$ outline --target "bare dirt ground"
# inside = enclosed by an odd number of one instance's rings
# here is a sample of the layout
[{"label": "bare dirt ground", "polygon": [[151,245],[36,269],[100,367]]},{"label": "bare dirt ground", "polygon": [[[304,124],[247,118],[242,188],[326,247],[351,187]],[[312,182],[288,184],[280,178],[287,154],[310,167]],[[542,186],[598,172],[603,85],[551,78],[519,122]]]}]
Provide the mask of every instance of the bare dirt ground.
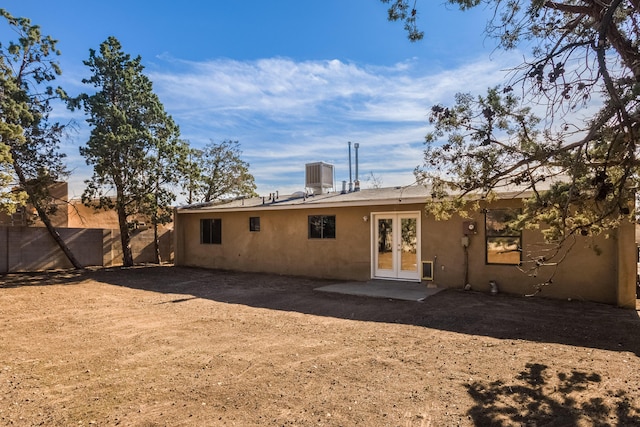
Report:
[{"label": "bare dirt ground", "polygon": [[488,426],[640,426],[640,319],[637,312],[598,304],[491,295],[453,290],[443,291],[421,303],[321,293],[312,289],[331,283],[301,278],[213,271],[166,266],[0,276],[0,425],[243,426]]}]

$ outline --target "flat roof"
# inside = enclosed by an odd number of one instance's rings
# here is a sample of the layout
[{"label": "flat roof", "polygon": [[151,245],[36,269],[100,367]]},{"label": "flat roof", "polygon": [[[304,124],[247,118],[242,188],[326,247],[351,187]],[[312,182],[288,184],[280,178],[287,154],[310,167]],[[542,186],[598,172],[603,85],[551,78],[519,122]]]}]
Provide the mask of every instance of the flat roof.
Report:
[{"label": "flat roof", "polygon": [[[283,210],[316,208],[382,205],[406,205],[426,202],[431,196],[429,189],[422,185],[410,185],[412,186],[368,189],[343,193],[339,192],[332,192],[321,194],[307,194],[303,192],[299,192],[288,195],[276,195],[277,193],[264,197],[239,198],[228,200],[182,206],[177,208],[178,213],[227,212],[251,210]],[[532,193],[523,189],[506,189],[498,194],[499,199],[513,199],[527,197]],[[470,197],[470,201],[479,199],[480,195]]]}]

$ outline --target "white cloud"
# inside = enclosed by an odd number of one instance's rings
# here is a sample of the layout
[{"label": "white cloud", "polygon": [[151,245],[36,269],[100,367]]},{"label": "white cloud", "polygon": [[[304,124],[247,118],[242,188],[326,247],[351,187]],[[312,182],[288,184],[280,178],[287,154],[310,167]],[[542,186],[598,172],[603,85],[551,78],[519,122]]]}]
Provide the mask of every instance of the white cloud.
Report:
[{"label": "white cloud", "polygon": [[155,59],[152,70],[146,70],[165,109],[180,126],[183,137],[197,147],[213,140],[231,139],[240,141],[244,159],[250,163],[250,171],[256,178],[259,193],[298,191],[304,184],[304,163],[326,161],[336,165],[336,181],[348,180],[348,160],[347,141],[359,142],[361,180],[372,172],[387,185],[402,185],[412,183],[412,170],[422,162],[422,142],[428,126],[428,110],[435,103],[452,104],[455,92],[483,93],[489,87],[503,82],[506,67],[517,63],[518,57],[507,55],[493,60],[481,59],[457,69],[446,70],[423,68],[411,60],[389,67],[373,66],[330,60],[298,62],[287,58],[271,58],[249,61],[222,59],[200,62],[184,61],[164,56]]}]

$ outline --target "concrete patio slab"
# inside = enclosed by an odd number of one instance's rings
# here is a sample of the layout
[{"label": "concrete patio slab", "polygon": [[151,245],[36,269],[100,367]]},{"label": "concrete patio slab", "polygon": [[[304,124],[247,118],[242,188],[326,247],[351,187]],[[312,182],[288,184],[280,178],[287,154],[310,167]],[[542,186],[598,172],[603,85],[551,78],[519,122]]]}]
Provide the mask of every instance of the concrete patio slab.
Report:
[{"label": "concrete patio slab", "polygon": [[438,288],[430,288],[421,283],[374,279],[366,282],[349,282],[336,284],[315,288],[316,291],[361,296],[411,301],[421,301],[430,296],[434,295],[442,290]]}]

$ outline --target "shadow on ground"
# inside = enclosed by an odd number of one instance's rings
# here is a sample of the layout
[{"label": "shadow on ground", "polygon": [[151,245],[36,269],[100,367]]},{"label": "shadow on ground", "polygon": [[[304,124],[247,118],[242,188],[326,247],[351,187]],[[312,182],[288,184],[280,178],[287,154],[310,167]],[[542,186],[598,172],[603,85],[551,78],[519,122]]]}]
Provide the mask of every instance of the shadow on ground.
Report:
[{"label": "shadow on ground", "polygon": [[617,351],[628,351],[640,356],[640,319],[637,311],[621,309],[607,305],[576,301],[563,301],[502,295],[492,296],[487,294],[454,290],[443,291],[420,302],[403,301],[316,292],[315,288],[337,282],[305,278],[253,273],[245,273],[167,266],[146,266],[130,268],[111,268],[73,272],[61,272],[37,274],[13,274],[4,276],[0,288],[61,284],[70,285],[87,280],[92,280],[130,288],[177,295],[166,303],[179,303],[197,298],[247,306],[364,321],[407,324],[467,334],[506,339],[556,343]]},{"label": "shadow on ground", "polygon": [[74,284],[89,278],[86,271],[80,270],[49,270],[51,271],[0,274],[0,289],[15,288],[29,286],[42,286],[53,285]]},{"label": "shadow on ground", "polygon": [[496,381],[484,383],[478,381],[464,385],[475,403],[467,412],[477,426],[535,425],[554,426],[572,426],[583,425],[606,426],[640,426],[640,407],[635,406],[634,398],[623,391],[609,392],[606,397],[596,396],[588,398],[582,398],[581,394],[590,387],[597,388],[602,379],[599,374],[574,370],[568,373],[561,372],[554,375],[549,374],[547,365],[530,362],[511,383]]}]

